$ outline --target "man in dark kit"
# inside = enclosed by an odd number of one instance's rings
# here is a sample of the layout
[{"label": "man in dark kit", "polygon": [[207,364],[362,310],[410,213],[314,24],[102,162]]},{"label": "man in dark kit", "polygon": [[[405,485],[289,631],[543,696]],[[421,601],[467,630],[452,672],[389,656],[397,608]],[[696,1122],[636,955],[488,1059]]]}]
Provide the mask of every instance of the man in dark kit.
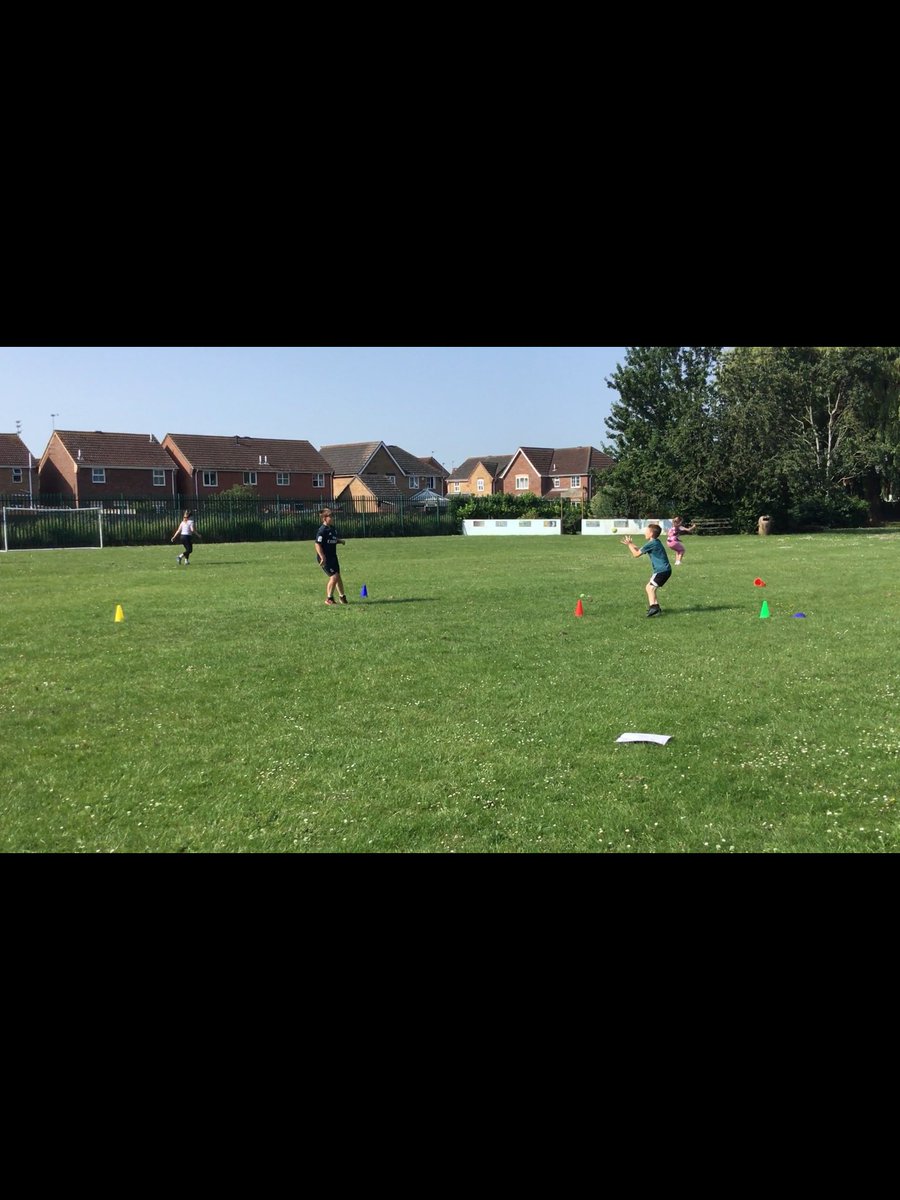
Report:
[{"label": "man in dark kit", "polygon": [[333,515],[330,509],[324,509],[321,514],[322,524],[317,532],[315,546],[317,559],[327,577],[325,604],[334,606],[336,602],[332,595],[336,589],[341,604],[348,604],[344,590],[336,548],[337,544],[345,544],[345,540],[339,538],[333,526]]}]

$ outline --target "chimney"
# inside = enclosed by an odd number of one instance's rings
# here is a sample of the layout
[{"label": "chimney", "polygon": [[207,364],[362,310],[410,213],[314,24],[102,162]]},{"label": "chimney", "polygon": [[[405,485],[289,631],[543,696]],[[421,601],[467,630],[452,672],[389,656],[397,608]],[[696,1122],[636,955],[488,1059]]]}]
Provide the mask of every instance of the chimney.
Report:
[{"label": "chimney", "polygon": [[264,465],[268,465],[268,460],[267,455],[264,455],[263,458]]},{"label": "chimney", "polygon": [[77,459],[80,460],[82,459],[82,452],[80,448],[77,451]]},{"label": "chimney", "polygon": [[259,454],[258,459],[258,465],[262,465],[263,463],[263,456]]}]

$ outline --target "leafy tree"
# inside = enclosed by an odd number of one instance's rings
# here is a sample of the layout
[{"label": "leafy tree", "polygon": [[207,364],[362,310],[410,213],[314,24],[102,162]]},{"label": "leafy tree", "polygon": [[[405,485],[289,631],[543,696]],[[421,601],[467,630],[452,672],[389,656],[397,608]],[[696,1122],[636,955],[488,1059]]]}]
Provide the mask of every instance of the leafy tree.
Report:
[{"label": "leafy tree", "polygon": [[720,469],[718,443],[715,435],[716,403],[714,380],[721,347],[628,347],[624,364],[605,382],[620,393],[605,423],[611,441],[602,448],[617,461],[600,479],[600,492],[591,507],[594,512],[614,502],[621,507],[616,516],[637,516],[668,511],[707,512],[715,500]]},{"label": "leafy tree", "polygon": [[869,520],[877,520],[880,494],[890,490],[898,476],[898,351],[891,348],[837,347],[743,347],[724,355],[718,372],[719,432],[736,519],[747,525],[754,510],[770,512],[781,522],[847,523],[861,518],[853,497],[865,496],[869,503]]}]

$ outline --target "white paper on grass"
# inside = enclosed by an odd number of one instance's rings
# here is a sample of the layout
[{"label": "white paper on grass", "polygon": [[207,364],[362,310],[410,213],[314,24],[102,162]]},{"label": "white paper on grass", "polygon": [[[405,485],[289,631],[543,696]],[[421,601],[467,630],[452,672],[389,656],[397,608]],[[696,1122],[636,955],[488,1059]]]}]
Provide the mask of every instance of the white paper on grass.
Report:
[{"label": "white paper on grass", "polygon": [[664,745],[670,740],[673,735],[665,735],[650,733],[623,733],[615,740],[619,743],[636,742],[649,742],[657,744]]}]

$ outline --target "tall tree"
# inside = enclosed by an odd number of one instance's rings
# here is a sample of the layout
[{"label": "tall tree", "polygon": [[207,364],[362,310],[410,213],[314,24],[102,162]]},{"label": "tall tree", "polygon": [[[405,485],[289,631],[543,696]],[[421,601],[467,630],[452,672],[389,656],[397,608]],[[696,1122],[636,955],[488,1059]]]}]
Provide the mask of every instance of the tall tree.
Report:
[{"label": "tall tree", "polygon": [[900,389],[896,349],[856,347],[740,347],[723,356],[718,376],[718,391],[722,415],[722,435],[731,477],[730,490],[738,507],[808,513],[816,503],[823,518],[850,512],[850,496],[866,496],[872,520],[877,519],[881,491],[887,494],[897,478],[900,459],[898,396]]},{"label": "tall tree", "polygon": [[616,459],[616,466],[602,474],[602,489],[628,508],[621,515],[643,515],[673,510],[695,511],[713,502],[718,466],[718,450],[714,434],[715,403],[714,378],[721,347],[628,347],[624,363],[606,380],[608,387],[617,390],[620,398],[613,402],[605,425],[611,440],[603,449]]}]

